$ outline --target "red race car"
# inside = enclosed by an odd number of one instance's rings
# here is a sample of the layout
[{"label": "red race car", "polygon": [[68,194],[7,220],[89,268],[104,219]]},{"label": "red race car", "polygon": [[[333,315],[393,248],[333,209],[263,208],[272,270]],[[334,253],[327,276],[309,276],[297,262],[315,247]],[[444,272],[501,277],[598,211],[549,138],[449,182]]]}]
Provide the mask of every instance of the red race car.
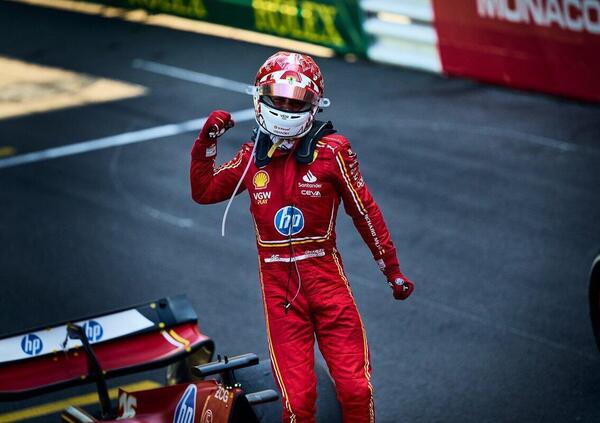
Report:
[{"label": "red race car", "polygon": [[[81,384],[96,383],[101,408],[96,414],[72,405],[63,411],[62,420],[68,423],[91,422],[172,423],[195,423],[276,422],[281,418],[279,401],[265,406],[266,412],[255,409],[255,405],[276,401],[279,396],[273,388],[268,361],[260,363],[256,354],[247,354],[231,358],[219,356],[217,361],[211,362],[215,347],[211,339],[200,332],[195,313],[185,296],[177,296],[103,314],[5,336],[0,339],[0,401],[15,401]],[[167,367],[167,386],[129,393],[120,388],[116,407],[110,400],[106,380],[112,377],[134,373],[160,367]],[[320,418],[329,422],[341,421],[332,382],[321,366],[317,371],[321,385]],[[246,367],[244,377],[237,379],[235,371]]]}]

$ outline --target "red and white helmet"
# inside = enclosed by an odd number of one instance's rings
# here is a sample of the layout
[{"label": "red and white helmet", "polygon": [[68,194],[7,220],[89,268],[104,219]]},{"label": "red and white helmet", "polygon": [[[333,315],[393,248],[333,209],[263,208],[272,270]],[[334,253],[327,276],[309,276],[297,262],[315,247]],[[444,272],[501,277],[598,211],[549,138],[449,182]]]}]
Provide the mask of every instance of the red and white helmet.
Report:
[{"label": "red and white helmet", "polygon": [[262,131],[281,138],[295,138],[303,136],[311,129],[315,116],[320,107],[327,107],[330,103],[328,99],[323,98],[324,88],[323,78],[320,69],[311,57],[302,54],[280,51],[267,59],[257,72],[254,86],[252,90],[257,123]]}]

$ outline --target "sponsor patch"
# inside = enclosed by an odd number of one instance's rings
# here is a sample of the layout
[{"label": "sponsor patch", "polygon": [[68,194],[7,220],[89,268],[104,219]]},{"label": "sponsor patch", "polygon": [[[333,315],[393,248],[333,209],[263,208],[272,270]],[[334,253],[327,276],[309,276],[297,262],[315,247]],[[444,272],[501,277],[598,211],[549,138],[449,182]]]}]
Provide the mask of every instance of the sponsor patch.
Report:
[{"label": "sponsor patch", "polygon": [[318,189],[322,188],[322,184],[318,183],[305,183],[299,182],[298,185],[298,187],[303,188],[307,188]]},{"label": "sponsor patch", "polygon": [[296,207],[286,206],[278,210],[274,218],[274,226],[279,233],[284,236],[290,236],[298,234],[304,227],[304,217],[302,211]]},{"label": "sponsor patch", "polygon": [[317,179],[311,171],[309,170],[302,178],[304,182],[309,183],[314,183],[318,180]]},{"label": "sponsor patch", "polygon": [[318,178],[313,174],[310,169],[302,178],[303,182],[298,182],[299,188],[304,188],[300,192],[301,195],[311,197],[321,197],[320,187],[322,189],[322,184],[317,182]]},{"label": "sponsor patch", "polygon": [[40,337],[34,334],[28,334],[23,337],[21,341],[21,348],[26,355],[35,356],[41,353],[43,348],[43,343]]},{"label": "sponsor patch", "polygon": [[[0,340],[0,364],[16,360],[25,359],[51,353],[56,351],[67,350],[81,346],[81,341],[69,339],[65,347],[63,345],[67,328],[64,324],[33,332],[13,336]],[[92,319],[72,322],[83,328],[90,343],[102,342],[121,337],[154,326],[154,323],[135,309],[131,309],[97,317]]]},{"label": "sponsor patch", "polygon": [[257,172],[256,172],[253,178],[253,184],[256,190],[257,189],[264,189],[266,188],[268,184],[270,179],[269,175],[266,171],[262,170],[261,170]]},{"label": "sponsor patch", "polygon": [[278,262],[294,262],[317,257],[322,257],[326,255],[324,249],[318,249],[316,250],[309,250],[304,252],[304,254],[299,255],[291,257],[283,257],[278,254],[274,254],[269,257],[266,257],[264,260],[265,263]]},{"label": "sponsor patch", "polygon": [[308,190],[304,189],[302,190],[301,191],[301,195],[315,198],[320,197],[321,197],[321,192],[318,190]]},{"label": "sponsor patch", "polygon": [[205,154],[206,157],[212,157],[216,155],[217,151],[217,149],[216,144],[213,144],[207,148]]},{"label": "sponsor patch", "polygon": [[196,385],[190,384],[186,389],[176,407],[173,419],[173,423],[192,423],[195,421],[196,401],[197,388]]},{"label": "sponsor patch", "polygon": [[89,320],[83,324],[83,328],[85,333],[87,337],[90,342],[97,342],[101,340],[103,336],[104,331],[102,326],[97,321],[93,320]]},{"label": "sponsor patch", "polygon": [[266,205],[271,197],[271,191],[260,191],[262,192],[257,192],[253,193],[253,197],[257,205]]}]

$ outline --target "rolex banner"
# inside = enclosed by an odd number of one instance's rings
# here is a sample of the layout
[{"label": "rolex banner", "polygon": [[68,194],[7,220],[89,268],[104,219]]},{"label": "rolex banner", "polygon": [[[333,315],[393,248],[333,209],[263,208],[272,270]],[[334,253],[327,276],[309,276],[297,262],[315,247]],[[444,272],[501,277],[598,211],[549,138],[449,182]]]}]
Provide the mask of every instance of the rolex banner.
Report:
[{"label": "rolex banner", "polygon": [[358,0],[190,0],[98,0],[102,3],[131,8],[140,8],[156,13],[166,13],[259,32],[321,45],[329,47],[342,54],[349,53],[365,56],[367,41],[362,29],[361,13]]},{"label": "rolex banner", "polygon": [[436,27],[438,35],[440,56],[444,73],[469,76],[479,79],[502,83],[514,87],[531,89],[600,102],[600,0],[433,0]]}]

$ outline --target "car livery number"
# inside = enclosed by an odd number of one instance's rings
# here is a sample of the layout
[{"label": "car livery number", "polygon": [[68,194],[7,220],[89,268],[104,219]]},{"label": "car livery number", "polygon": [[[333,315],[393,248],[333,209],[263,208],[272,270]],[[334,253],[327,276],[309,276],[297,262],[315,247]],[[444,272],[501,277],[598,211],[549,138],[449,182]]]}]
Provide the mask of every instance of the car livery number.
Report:
[{"label": "car livery number", "polygon": [[136,416],[137,401],[136,397],[123,391],[119,398],[119,408],[121,411],[119,419],[132,418]]},{"label": "car livery number", "polygon": [[214,396],[216,399],[220,400],[225,403],[229,402],[228,401],[229,396],[229,392],[224,388],[221,386],[219,386]]}]

